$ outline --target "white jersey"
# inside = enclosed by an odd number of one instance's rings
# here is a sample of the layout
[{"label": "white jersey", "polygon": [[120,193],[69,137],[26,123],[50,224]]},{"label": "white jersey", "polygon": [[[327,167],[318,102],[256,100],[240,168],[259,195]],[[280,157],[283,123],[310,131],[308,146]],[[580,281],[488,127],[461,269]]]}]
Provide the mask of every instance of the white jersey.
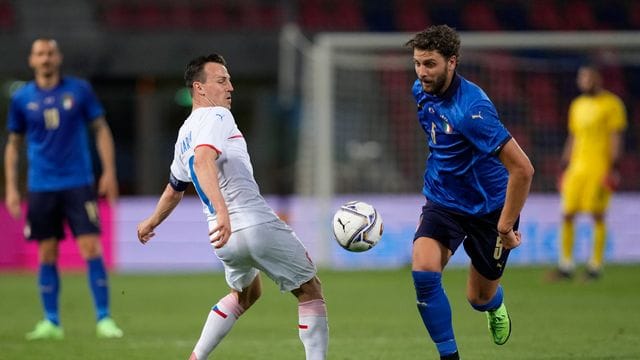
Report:
[{"label": "white jersey", "polygon": [[277,216],[269,206],[259,192],[259,188],[253,176],[253,171],[245,140],[238,128],[231,112],[223,107],[216,106],[195,109],[185,121],[179,130],[178,137],[175,147],[174,158],[170,169],[174,177],[183,182],[192,182],[203,204],[203,210],[210,224],[216,220],[216,213],[209,198],[203,192],[197,178],[193,166],[195,147],[206,146],[213,148],[219,155],[216,162],[218,170],[218,179],[221,191],[229,212],[231,227],[233,232],[255,225],[278,220]]}]

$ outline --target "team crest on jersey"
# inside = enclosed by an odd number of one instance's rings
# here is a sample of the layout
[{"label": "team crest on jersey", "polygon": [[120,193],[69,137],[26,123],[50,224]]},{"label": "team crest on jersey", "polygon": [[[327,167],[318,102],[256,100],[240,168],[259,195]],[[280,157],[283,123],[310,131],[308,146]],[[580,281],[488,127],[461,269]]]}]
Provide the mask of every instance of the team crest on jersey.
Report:
[{"label": "team crest on jersey", "polygon": [[439,115],[439,116],[443,121],[443,130],[446,134],[450,134],[453,132],[453,128],[449,122],[447,118],[447,117],[442,114]]},{"label": "team crest on jersey", "polygon": [[39,106],[37,102],[29,102],[27,105],[27,109],[33,111],[37,111],[39,108]]},{"label": "team crest on jersey", "polygon": [[63,99],[62,103],[63,107],[65,110],[69,110],[73,107],[74,103],[74,99],[72,95],[70,94],[65,94],[64,96],[63,94]]},{"label": "team crest on jersey", "polygon": [[447,134],[451,134],[453,131],[453,127],[448,123],[450,122],[445,121],[443,127],[444,132]]}]

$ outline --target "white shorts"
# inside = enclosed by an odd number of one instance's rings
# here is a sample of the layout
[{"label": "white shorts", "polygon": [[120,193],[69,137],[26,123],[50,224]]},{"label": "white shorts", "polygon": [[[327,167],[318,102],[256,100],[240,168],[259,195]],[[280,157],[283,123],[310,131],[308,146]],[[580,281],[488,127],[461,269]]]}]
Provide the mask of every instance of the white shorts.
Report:
[{"label": "white shorts", "polygon": [[248,287],[261,270],[278,285],[281,291],[290,291],[298,288],[304,283],[312,279],[316,274],[316,268],[308,255],[306,249],[289,226],[280,220],[256,225],[233,232],[227,244],[219,249],[215,249],[215,253],[224,265],[226,281],[231,288],[240,291]]}]

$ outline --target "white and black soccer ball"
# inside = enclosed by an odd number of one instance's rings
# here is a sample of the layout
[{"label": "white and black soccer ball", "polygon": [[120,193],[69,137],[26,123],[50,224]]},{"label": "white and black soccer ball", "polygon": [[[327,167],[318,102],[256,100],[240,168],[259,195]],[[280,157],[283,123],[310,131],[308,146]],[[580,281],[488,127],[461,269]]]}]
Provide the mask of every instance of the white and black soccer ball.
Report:
[{"label": "white and black soccer ball", "polygon": [[383,222],[381,216],[373,206],[364,202],[358,201],[352,201],[346,203],[339,208],[334,215],[332,224],[334,236],[339,245],[347,250],[355,252],[360,252],[368,250],[375,246],[381,239],[383,231]]}]

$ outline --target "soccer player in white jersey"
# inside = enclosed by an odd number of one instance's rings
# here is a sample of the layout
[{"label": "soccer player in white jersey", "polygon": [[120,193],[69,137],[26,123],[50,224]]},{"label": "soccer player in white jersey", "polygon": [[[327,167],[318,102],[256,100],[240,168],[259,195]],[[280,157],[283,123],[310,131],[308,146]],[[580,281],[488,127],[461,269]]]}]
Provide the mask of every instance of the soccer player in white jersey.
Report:
[{"label": "soccer player in white jersey", "polygon": [[179,130],[169,181],[153,213],[138,225],[137,234],[141,243],[146,244],[155,234],[154,229],[165,220],[181,200],[188,183],[193,184],[203,204],[203,209],[210,229],[209,238],[216,255],[224,265],[226,279],[231,292],[219,300],[210,311],[199,339],[189,360],[204,360],[230,330],[239,317],[257,301],[261,294],[261,271],[277,283],[282,291],[290,291],[298,298],[299,336],[304,346],[307,360],[326,359],[328,344],[328,327],[326,307],[316,269],[302,244],[289,226],[279,219],[262,197],[254,178],[246,143],[230,111],[233,88],[224,58],[217,54],[194,58],[185,68],[185,80],[193,99],[192,112]]}]

